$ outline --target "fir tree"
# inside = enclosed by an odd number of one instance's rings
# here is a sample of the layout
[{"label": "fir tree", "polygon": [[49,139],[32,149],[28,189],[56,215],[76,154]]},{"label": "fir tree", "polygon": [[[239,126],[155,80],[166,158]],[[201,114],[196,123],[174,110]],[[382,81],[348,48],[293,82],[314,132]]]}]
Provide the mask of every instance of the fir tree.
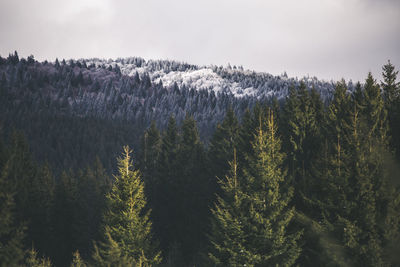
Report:
[{"label": "fir tree", "polygon": [[37,253],[37,252],[33,247],[28,251],[26,261],[25,260],[26,265],[24,266],[29,267],[51,267],[52,265],[50,259],[46,258],[38,258]]},{"label": "fir tree", "polygon": [[143,179],[146,184],[146,195],[150,206],[153,206],[153,202],[157,202],[156,198],[158,197],[156,192],[158,187],[159,179],[157,171],[160,153],[161,153],[161,138],[159,130],[158,130],[154,121],[153,120],[150,126],[144,133],[142,141],[142,150],[141,154],[139,158],[141,159],[139,166],[142,173]]},{"label": "fir tree", "polygon": [[[386,179],[382,166],[384,141],[382,141],[383,133],[377,123],[371,120],[379,118],[380,106],[379,96],[373,88],[374,83],[370,74],[368,80],[369,91],[362,92],[357,89],[351,101],[344,82],[338,84],[335,91],[333,100],[328,108],[328,130],[326,152],[319,164],[319,172],[315,168],[316,179],[320,179],[319,189],[320,193],[315,195],[309,203],[316,209],[320,211],[320,215],[311,212],[309,217],[313,219],[313,227],[320,236],[320,244],[323,250],[319,252],[319,258],[328,257],[330,264],[360,266],[386,266],[390,260],[384,258],[384,245],[387,241],[383,233],[390,229],[384,222],[394,225],[398,225],[398,219],[394,221],[393,210],[387,209],[385,203],[393,203],[397,201],[384,188]],[[398,226],[393,227],[398,230]],[[392,234],[396,234],[396,229]]]},{"label": "fir tree", "polygon": [[54,234],[52,222],[52,210],[54,205],[55,183],[54,178],[49,166],[46,164],[41,167],[38,170],[35,177],[30,186],[29,205],[30,215],[29,221],[30,221],[27,233],[28,238],[33,242],[40,255],[49,255],[52,251],[53,248]]},{"label": "fir tree", "polygon": [[400,84],[397,80],[398,71],[395,71],[395,67],[394,67],[389,60],[388,63],[382,67],[383,71],[382,73],[383,79],[381,85],[383,90],[385,101],[385,106],[388,112],[389,133],[391,137],[390,142],[399,159],[400,157]]},{"label": "fir tree", "polygon": [[[212,176],[212,181],[217,181],[216,177],[224,177],[227,173],[229,169],[228,161],[230,161],[233,154],[234,149],[237,145],[239,134],[239,123],[232,108],[229,108],[227,112],[226,116],[224,120],[221,124],[218,124],[216,128],[210,143],[208,154],[208,159],[210,168],[210,172]],[[217,187],[218,186],[214,185],[213,191],[216,192]]]},{"label": "fir tree", "polygon": [[[154,197],[152,204],[152,215],[155,232],[159,238],[162,251],[168,255],[170,248],[176,240],[177,237],[174,231],[176,227],[176,218],[179,217],[177,208],[179,204],[179,195],[176,194],[176,180],[178,175],[178,171],[180,166],[177,158],[178,156],[178,145],[180,141],[179,138],[177,125],[174,117],[170,117],[168,122],[167,129],[163,132],[160,155],[156,168],[157,182],[154,189]],[[167,260],[167,256],[163,258]]]},{"label": "fir tree", "polygon": [[242,175],[238,178],[236,156],[231,166],[231,174],[224,180],[220,182],[225,195],[220,197],[213,212],[213,229],[211,236],[212,250],[209,255],[214,264],[222,266],[272,266],[277,265],[290,266],[294,264],[299,255],[301,250],[297,242],[302,232],[291,232],[290,227],[294,214],[294,208],[288,206],[293,194],[293,188],[285,183],[286,173],[282,169],[284,155],[280,150],[280,140],[276,136],[276,124],[275,126],[272,113],[267,119],[267,131],[263,130],[261,119],[253,144],[252,142],[254,154],[248,155],[249,168],[245,168]]},{"label": "fir tree", "polygon": [[175,199],[177,214],[174,232],[178,246],[181,246],[186,264],[194,263],[196,261],[197,253],[205,245],[206,239],[205,235],[209,210],[210,192],[209,194],[210,181],[205,170],[205,151],[200,139],[196,123],[192,116],[187,115],[182,124],[181,131],[181,137],[178,150],[177,158],[179,166],[177,172],[174,184]]},{"label": "fir tree", "polygon": [[397,79],[398,71],[395,71],[395,66],[391,64],[390,60],[387,61],[389,62],[382,67],[382,71],[383,80],[381,84],[382,86],[385,102],[387,106],[387,109],[390,110],[397,101],[400,96],[400,84],[396,81]]},{"label": "fir tree", "polygon": [[77,252],[74,252],[73,256],[73,260],[70,266],[71,267],[87,267],[87,265],[82,259],[80,255],[79,251],[75,251]]},{"label": "fir tree", "polygon": [[364,108],[363,112],[366,117],[367,124],[370,138],[379,137],[380,141],[386,142],[387,138],[387,132],[388,128],[387,121],[387,110],[385,109],[380,87],[376,82],[371,73],[369,73],[364,86]]},{"label": "fir tree", "polygon": [[104,216],[105,231],[104,236],[108,240],[108,244],[104,250],[98,254],[105,260],[112,247],[110,244],[116,243],[121,251],[121,257],[131,258],[138,262],[149,265],[159,263],[161,259],[160,254],[156,249],[155,243],[152,239],[151,224],[149,217],[150,211],[146,211],[146,200],[144,194],[144,185],[141,179],[139,171],[132,170],[131,151],[128,147],[124,147],[124,156],[118,159],[118,176],[115,176],[115,181],[110,193],[107,196],[107,210]]},{"label": "fir tree", "polygon": [[8,164],[6,163],[0,174],[0,266],[18,266],[24,258],[23,243],[24,233],[25,227],[17,222],[15,218],[15,211],[14,194],[10,185],[7,179],[8,177]]},{"label": "fir tree", "polygon": [[52,215],[52,223],[54,228],[55,234],[54,240],[57,245],[53,247],[52,258],[56,266],[59,265],[67,264],[71,262],[72,253],[77,249],[80,237],[79,229],[81,225],[79,214],[78,189],[76,176],[71,170],[67,172],[64,171],[56,184],[55,193],[55,197]]},{"label": "fir tree", "polygon": [[95,250],[93,256],[93,261],[95,266],[104,267],[126,267],[124,266],[131,267],[136,267],[136,259],[124,254],[123,251],[117,242],[113,240],[108,229],[106,229],[105,242],[100,242],[100,248],[96,243],[94,246]]},{"label": "fir tree", "polygon": [[92,248],[92,240],[99,240],[100,236],[99,230],[102,222],[102,217],[105,207],[105,195],[108,193],[111,186],[109,176],[106,174],[104,168],[97,157],[93,167],[88,167],[84,170],[79,172],[77,184],[77,200],[78,202],[76,207],[79,226],[78,227],[79,232],[76,249],[80,250],[80,255],[85,259],[89,259]]}]

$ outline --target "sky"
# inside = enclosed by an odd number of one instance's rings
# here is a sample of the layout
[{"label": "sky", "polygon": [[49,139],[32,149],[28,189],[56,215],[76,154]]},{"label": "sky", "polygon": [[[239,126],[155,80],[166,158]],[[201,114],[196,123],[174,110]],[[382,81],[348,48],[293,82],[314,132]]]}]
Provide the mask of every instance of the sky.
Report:
[{"label": "sky", "polygon": [[400,0],[195,0],[70,0],[66,1],[52,0],[0,0],[0,55],[5,57],[16,49],[22,58],[33,54],[37,60],[74,59],[95,57],[102,58],[112,58],[138,56],[147,59],[171,59],[199,65],[236,65],[249,69],[278,75],[286,71],[290,77],[314,76],[326,80],[352,79],[354,81],[364,81],[370,70],[379,82],[381,78],[381,69],[388,59],[399,69],[400,65]]}]

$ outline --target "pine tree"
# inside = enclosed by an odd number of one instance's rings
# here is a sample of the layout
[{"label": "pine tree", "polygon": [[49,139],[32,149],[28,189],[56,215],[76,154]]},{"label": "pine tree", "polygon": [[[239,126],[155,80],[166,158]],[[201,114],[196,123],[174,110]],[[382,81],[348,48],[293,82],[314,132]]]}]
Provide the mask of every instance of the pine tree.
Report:
[{"label": "pine tree", "polygon": [[252,115],[249,109],[246,109],[245,113],[243,115],[242,120],[240,125],[238,143],[237,152],[238,150],[238,157],[239,163],[240,161],[243,166],[245,163],[245,155],[249,153],[251,153],[252,149],[251,143],[254,137],[254,133],[256,128],[254,128],[252,117]]},{"label": "pine tree", "polygon": [[[234,149],[237,145],[239,134],[239,123],[232,108],[229,108],[225,117],[222,123],[217,125],[216,129],[210,142],[208,154],[208,159],[209,165],[212,181],[217,181],[216,177],[220,178],[225,176],[229,170],[229,166],[228,161],[231,161],[232,154]],[[217,185],[213,185],[213,192],[217,192]]]},{"label": "pine tree", "polygon": [[244,223],[243,212],[240,210],[244,204],[244,195],[240,190],[238,180],[238,167],[236,155],[236,149],[234,149],[234,153],[233,160],[229,163],[230,167],[229,175],[225,176],[225,180],[220,179],[221,188],[223,192],[223,196],[218,196],[216,205],[212,212],[212,225],[210,238],[211,246],[209,256],[210,260],[217,266],[234,266],[243,265],[252,260],[252,256],[246,249],[246,234],[242,222],[243,220]]},{"label": "pine tree", "polygon": [[104,267],[137,267],[136,260],[135,258],[129,256],[124,254],[123,251],[117,242],[113,240],[111,236],[108,228],[106,226],[105,237],[105,242],[100,242],[100,248],[96,243],[94,246],[95,250],[93,256],[93,261],[95,266]]},{"label": "pine tree", "polygon": [[388,63],[383,66],[382,69],[383,82],[381,83],[384,95],[385,102],[387,106],[388,110],[390,110],[396,102],[400,96],[400,87],[399,89],[400,84],[396,81],[398,73],[398,71],[395,71],[395,66],[391,64],[390,60],[388,60]]},{"label": "pine tree", "polygon": [[[338,83],[331,103],[328,109],[328,119],[326,154],[319,162],[319,169],[315,168],[313,172],[315,179],[319,179],[319,189],[315,190],[314,197],[308,199],[310,206],[314,208],[314,212],[308,214],[312,221],[313,227],[320,237],[319,243],[322,249],[318,251],[318,257],[322,263],[324,258],[329,259],[330,264],[358,266],[385,266],[391,262],[384,256],[387,237],[383,234],[392,228],[398,229],[398,222],[393,215],[396,208],[396,199],[384,187],[387,179],[383,170],[383,160],[384,132],[379,126],[381,122],[375,122],[380,116],[381,107],[377,90],[372,88],[374,84],[370,74],[366,87],[370,91],[361,91],[357,88],[351,100],[344,82]],[[395,229],[391,234],[398,236]],[[388,209],[387,203],[392,203]]]},{"label": "pine tree", "polygon": [[205,168],[205,153],[203,145],[200,139],[196,123],[192,116],[186,115],[181,127],[181,137],[178,150],[177,161],[179,165],[174,183],[175,200],[173,200],[176,205],[176,212],[174,233],[178,247],[181,246],[184,257],[184,261],[188,264],[196,262],[197,254],[205,244],[206,240],[205,234],[209,215],[210,194],[209,190],[210,186],[210,181]]},{"label": "pine tree", "polygon": [[348,173],[344,165],[348,160],[348,156],[345,143],[345,131],[346,127],[350,122],[350,97],[347,92],[347,87],[345,82],[341,80],[336,86],[332,100],[326,111],[326,123],[323,124],[321,129],[324,134],[324,141],[321,145],[321,151],[316,153],[315,161],[311,166],[309,170],[309,182],[307,190],[302,196],[302,209],[297,215],[297,221],[301,223],[305,227],[304,244],[304,249],[300,260],[303,264],[311,266],[329,265],[333,263],[345,265],[346,263],[342,256],[344,248],[332,233],[333,223],[342,210],[347,213],[346,190],[352,190],[348,183]]},{"label": "pine tree", "polygon": [[23,244],[25,226],[18,223],[15,218],[15,211],[14,194],[8,180],[8,164],[6,163],[0,174],[0,266],[16,266],[20,264],[24,257]]},{"label": "pine tree", "polygon": [[285,151],[289,151],[287,157],[289,174],[293,177],[297,176],[296,175],[297,169],[297,161],[298,156],[296,155],[298,150],[300,149],[298,140],[295,140],[296,137],[301,134],[299,126],[297,120],[301,117],[301,113],[300,106],[301,105],[299,97],[295,87],[292,84],[289,88],[289,92],[285,103],[283,117],[283,124],[284,142],[283,144]]},{"label": "pine tree", "polygon": [[303,81],[296,92],[294,88],[290,89],[288,98],[285,104],[284,113],[284,120],[283,125],[284,129],[285,151],[290,151],[287,161],[291,176],[295,181],[295,186],[296,190],[295,201],[299,203],[301,194],[306,194],[309,189],[309,171],[321,147],[321,132],[320,125],[323,120],[323,105],[318,93],[314,89],[309,93]]},{"label": "pine tree", "polygon": [[30,223],[27,232],[27,236],[35,246],[35,247],[40,255],[50,255],[52,250],[54,233],[52,225],[52,212],[54,204],[55,184],[54,178],[49,166],[46,164],[39,168],[38,169],[35,178],[30,185],[29,206],[30,213],[29,218]]},{"label": "pine tree", "polygon": [[231,164],[231,173],[220,183],[225,195],[220,197],[213,211],[213,229],[211,236],[212,250],[209,255],[215,265],[226,266],[272,266],[277,265],[290,266],[294,264],[299,255],[301,250],[297,242],[301,235],[300,231],[291,232],[290,227],[294,214],[294,208],[288,205],[293,195],[293,188],[285,182],[286,174],[282,169],[284,155],[281,151],[279,137],[278,139],[272,113],[267,119],[267,131],[264,131],[261,120],[253,143],[252,143],[254,154],[248,155],[249,167],[244,169],[242,175],[238,176],[236,158]]},{"label": "pine tree", "polygon": [[37,253],[37,252],[33,247],[28,251],[26,261],[25,260],[26,265],[24,266],[29,267],[51,267],[52,265],[50,259],[46,258],[38,258]]},{"label": "pine tree", "polygon": [[87,267],[87,265],[82,259],[80,255],[79,251],[75,251],[77,252],[74,252],[73,256],[73,260],[70,266],[71,267]]},{"label": "pine tree", "polygon": [[71,170],[67,172],[65,170],[57,182],[55,190],[55,197],[52,215],[52,222],[55,234],[54,239],[56,246],[54,246],[52,254],[53,255],[52,259],[56,265],[61,265],[70,263],[72,254],[77,249],[80,237],[79,229],[81,224],[78,211],[79,211],[78,192],[77,180],[75,175]]},{"label": "pine tree", "polygon": [[157,175],[156,173],[157,169],[157,165],[159,158],[161,150],[161,138],[159,130],[158,130],[154,121],[153,120],[150,126],[144,133],[142,141],[142,150],[141,154],[139,158],[141,159],[139,167],[142,172],[143,178],[146,184],[146,194],[150,202],[152,202],[153,198],[156,197],[154,191],[156,186],[157,180]]},{"label": "pine tree", "polygon": [[98,158],[97,158],[93,166],[79,172],[77,184],[77,206],[78,228],[79,232],[76,249],[80,250],[80,255],[85,259],[89,259],[92,248],[92,240],[99,240],[100,236],[100,229],[106,200],[105,195],[108,193],[111,186],[109,176],[106,174],[104,169]]},{"label": "pine tree", "polygon": [[[163,132],[161,148],[159,159],[156,168],[157,182],[154,189],[154,197],[152,204],[152,212],[151,216],[153,219],[154,231],[159,239],[162,250],[167,256],[176,239],[176,235],[174,231],[176,227],[176,218],[178,218],[178,214],[179,196],[176,192],[176,180],[180,166],[177,159],[178,155],[178,147],[179,141],[178,130],[175,119],[174,117],[170,117],[168,122],[167,129]],[[167,260],[167,257],[163,258]]]},{"label": "pine tree", "polygon": [[390,142],[398,158],[400,158],[400,84],[397,80],[398,71],[395,71],[395,67],[394,67],[389,60],[388,63],[382,67],[383,71],[382,75],[383,77],[383,81],[381,84],[383,90],[386,110],[388,111],[389,133],[391,137]]},{"label": "pine tree", "polygon": [[376,82],[371,73],[369,73],[364,86],[364,108],[363,112],[366,117],[367,125],[369,131],[369,135],[371,138],[378,137],[382,142],[386,142],[387,138],[388,125],[387,124],[387,110],[385,109],[380,87]]},{"label": "pine tree", "polygon": [[[156,249],[155,243],[152,239],[151,224],[149,217],[150,211],[146,211],[146,200],[144,194],[144,185],[141,179],[139,171],[132,170],[131,151],[128,147],[124,147],[124,156],[118,159],[118,176],[115,176],[115,181],[110,193],[107,196],[107,210],[104,216],[105,231],[104,236],[109,242],[109,244],[116,243],[121,251],[121,257],[131,258],[138,262],[142,261],[144,265],[149,265],[159,263],[161,259],[160,254]],[[106,250],[99,252],[101,258],[106,259],[109,251],[113,246],[106,246]]]}]

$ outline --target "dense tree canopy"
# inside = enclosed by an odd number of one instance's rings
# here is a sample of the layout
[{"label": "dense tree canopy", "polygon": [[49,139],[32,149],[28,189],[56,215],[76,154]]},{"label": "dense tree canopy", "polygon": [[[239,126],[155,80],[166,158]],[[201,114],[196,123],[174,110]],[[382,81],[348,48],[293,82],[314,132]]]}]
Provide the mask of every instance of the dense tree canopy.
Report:
[{"label": "dense tree canopy", "polygon": [[[365,81],[354,85],[341,81],[332,87],[312,79],[302,81],[232,69],[213,67],[211,71],[229,85],[240,87],[235,97],[226,87],[217,93],[209,89],[199,90],[179,81],[167,86],[153,75],[157,70],[162,77],[166,73],[204,71],[201,67],[169,61],[144,61],[138,58],[110,62],[98,60],[40,63],[32,57],[25,59],[14,53],[5,59],[0,57],[0,266],[230,266],[398,266],[400,233],[399,154],[400,91],[396,68],[389,61],[383,68],[383,79],[379,82],[369,73]],[[239,91],[246,87],[257,88],[260,92],[252,96]],[[131,75],[126,72],[143,67],[146,71]],[[122,157],[116,157],[122,147],[126,145]],[[138,153],[132,154],[127,145],[133,146]],[[268,92],[277,98],[269,99]]]}]

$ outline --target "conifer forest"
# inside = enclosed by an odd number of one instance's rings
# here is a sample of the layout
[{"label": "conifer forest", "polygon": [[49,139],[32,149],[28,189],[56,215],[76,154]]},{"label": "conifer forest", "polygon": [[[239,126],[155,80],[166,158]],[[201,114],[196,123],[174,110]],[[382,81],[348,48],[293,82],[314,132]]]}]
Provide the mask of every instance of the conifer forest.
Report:
[{"label": "conifer forest", "polygon": [[357,82],[350,81],[326,82],[315,77],[289,78],[286,73],[276,76],[244,69],[240,66],[201,66],[168,60],[145,60],[141,58],[57,60],[39,62],[32,56],[24,58],[14,52],[0,58],[0,266],[60,267],[107,266],[294,266],[400,266],[400,81],[396,67],[390,61],[384,62],[379,78],[367,72],[364,80]]}]

